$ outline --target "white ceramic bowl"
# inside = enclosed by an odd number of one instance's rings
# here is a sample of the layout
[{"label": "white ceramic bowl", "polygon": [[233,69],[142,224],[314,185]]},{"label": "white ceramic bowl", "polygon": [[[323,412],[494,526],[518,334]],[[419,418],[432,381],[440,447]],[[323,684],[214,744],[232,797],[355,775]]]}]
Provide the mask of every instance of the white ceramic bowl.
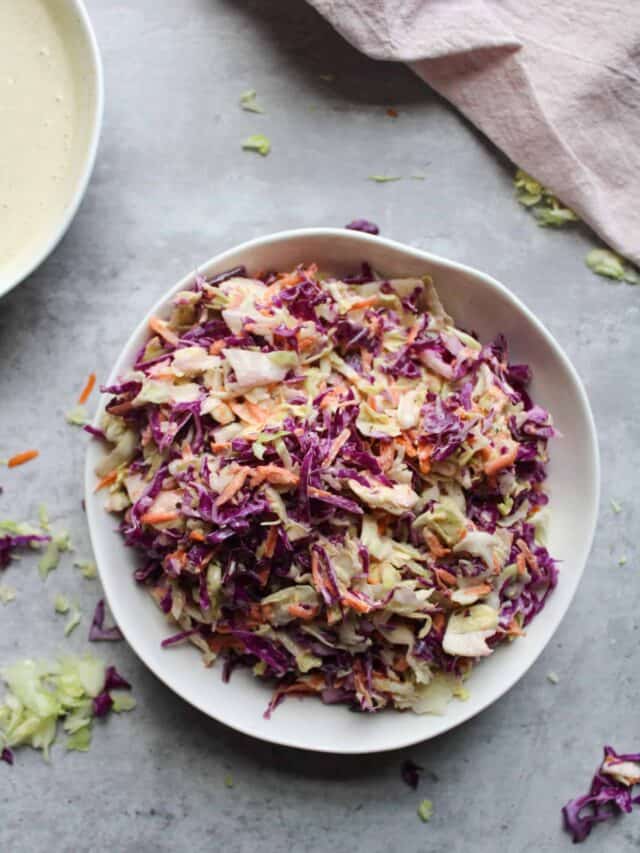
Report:
[{"label": "white ceramic bowl", "polygon": [[59,33],[63,34],[64,46],[74,70],[74,80],[76,85],[77,123],[74,137],[71,167],[72,175],[64,205],[39,237],[12,261],[0,267],[0,297],[29,276],[52,252],[64,235],[75,215],[86,191],[95,161],[102,124],[104,95],[102,63],[98,46],[83,0],[43,0],[47,12],[57,25]]},{"label": "white ceramic bowl", "polygon": [[[549,551],[561,561],[560,581],[544,609],[527,629],[527,637],[502,647],[475,668],[469,681],[470,697],[466,702],[452,701],[445,716],[420,716],[407,712],[388,711],[371,715],[350,713],[345,707],[323,705],[318,699],[287,699],[267,721],[262,716],[272,691],[246,671],[236,670],[229,684],[222,683],[219,668],[204,669],[199,652],[189,645],[162,650],[159,643],[171,630],[148,594],[133,581],[134,553],[123,545],[112,516],[103,509],[104,497],[94,494],[95,468],[103,452],[99,442],[91,442],[86,463],[86,503],[91,537],[101,578],[111,609],[132,648],[157,676],[182,697],[212,717],[240,731],[268,741],[311,750],[340,753],[366,753],[402,747],[435,736],[471,718],[506,692],[531,666],[551,638],[573,598],[591,546],[597,512],[599,488],[599,460],[594,423],[583,387],[569,360],[545,328],[518,299],[502,285],[481,272],[397,243],[352,231],[332,229],[308,229],[280,233],[254,240],[217,256],[197,270],[208,276],[244,263],[250,272],[267,269],[288,270],[300,263],[317,262],[322,269],[337,273],[355,270],[364,259],[386,277],[431,273],[444,304],[458,325],[476,330],[484,342],[503,332],[507,338],[513,360],[528,363],[534,371],[533,398],[551,411],[563,438],[553,442],[548,484],[552,492]],[[153,314],[163,314],[172,295],[192,283],[195,271],[176,285],[156,304],[130,337],[110,375],[110,383],[129,366],[147,334],[147,319]]]}]

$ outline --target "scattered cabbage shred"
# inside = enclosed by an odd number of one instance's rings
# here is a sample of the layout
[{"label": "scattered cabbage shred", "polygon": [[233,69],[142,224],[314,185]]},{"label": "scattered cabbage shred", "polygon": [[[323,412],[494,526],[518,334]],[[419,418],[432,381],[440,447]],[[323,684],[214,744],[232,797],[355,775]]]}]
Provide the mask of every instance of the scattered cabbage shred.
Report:
[{"label": "scattered cabbage shred", "polygon": [[339,279],[320,272],[314,264],[286,273],[264,272],[252,278],[242,266],[209,279],[197,277],[192,288],[176,294],[169,316],[150,320],[150,336],[129,372],[104,390],[109,396],[102,428],[112,448],[96,472],[108,481],[106,508],[120,515],[122,536],[143,558],[134,577],[146,587],[174,629],[162,645],[195,644],[208,666],[221,656],[225,679],[240,664],[276,686],[269,712],[288,694],[311,694],[367,712],[388,707],[442,715],[451,697],[466,698],[464,681],[477,661],[522,633],[556,584],[556,566],[543,544],[547,442],[555,434],[549,415],[528,396],[529,367],[509,362],[504,337],[485,344],[452,323],[427,276],[384,280],[365,264],[359,273]]},{"label": "scattered cabbage shred", "polygon": [[519,168],[514,179],[517,200],[524,206],[532,209],[538,224],[543,227],[560,227],[578,221],[578,217],[573,210],[562,205],[553,193],[552,193],[536,180]]},{"label": "scattered cabbage shred", "polygon": [[245,150],[253,151],[264,156],[268,155],[271,149],[271,144],[269,139],[263,134],[254,134],[245,139],[242,144],[242,148]]},{"label": "scattered cabbage shred", "polygon": [[631,812],[634,804],[640,804],[640,795],[633,796],[632,788],[640,783],[640,753],[632,754],[619,754],[610,746],[604,746],[604,760],[592,780],[589,792],[570,801],[562,809],[566,831],[572,835],[574,843],[582,842],[587,838],[595,824],[605,821],[617,815]]},{"label": "scattered cabbage shred", "polygon": [[623,259],[613,252],[607,249],[592,249],[586,257],[586,264],[596,274],[616,280],[623,281],[634,285],[640,283],[640,273]]},{"label": "scattered cabbage shred", "polygon": [[13,764],[13,748],[26,745],[42,751],[46,760],[49,756],[49,750],[57,735],[59,721],[67,735],[66,749],[86,751],[90,744],[93,719],[109,710],[129,710],[136,705],[129,695],[124,703],[121,698],[117,709],[114,696],[130,689],[128,682],[112,667],[106,667],[102,661],[89,654],[81,656],[66,656],[53,663],[28,659],[20,661],[2,670],[1,675],[7,686],[4,702],[0,707],[0,747],[3,761]]}]

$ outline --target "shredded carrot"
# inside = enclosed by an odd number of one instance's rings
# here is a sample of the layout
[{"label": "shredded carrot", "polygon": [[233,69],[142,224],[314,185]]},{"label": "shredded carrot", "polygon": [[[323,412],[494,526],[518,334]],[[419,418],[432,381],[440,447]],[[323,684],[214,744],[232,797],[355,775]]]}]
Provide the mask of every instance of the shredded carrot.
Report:
[{"label": "shredded carrot", "polygon": [[406,659],[401,656],[397,656],[394,661],[393,666],[396,672],[401,673],[405,672],[408,668],[409,665]]},{"label": "shredded carrot", "polygon": [[490,460],[485,464],[484,469],[486,476],[490,477],[495,475],[501,470],[514,464],[518,453],[519,446],[516,442],[506,453],[492,456]]},{"label": "shredded carrot", "polygon": [[351,304],[347,310],[349,312],[356,310],[364,309],[375,306],[378,303],[379,299],[378,295],[373,295],[371,297],[359,300]]},{"label": "shredded carrot", "polygon": [[361,599],[350,591],[346,590],[341,596],[341,600],[344,605],[360,613],[369,613],[374,607]]},{"label": "shredded carrot", "polygon": [[7,463],[8,467],[12,468],[26,463],[34,459],[39,456],[39,451],[34,449],[22,452],[15,455],[10,458]]},{"label": "shredded carrot", "polygon": [[518,575],[522,576],[526,574],[526,562],[525,555],[521,552],[517,554],[516,560],[517,570]]},{"label": "shredded carrot", "polygon": [[348,392],[348,387],[345,385],[337,385],[332,388],[322,399],[319,405],[322,410],[330,406],[334,400],[339,399],[342,393]]},{"label": "shredded carrot", "polygon": [[445,569],[439,568],[434,568],[434,572],[436,576],[436,578],[444,584],[451,586],[457,586],[457,577]]},{"label": "shredded carrot", "polygon": [[168,328],[168,324],[157,316],[152,316],[149,321],[149,328],[156,334],[162,338],[168,343],[175,346],[179,343],[179,338],[175,333]]},{"label": "shredded carrot", "polygon": [[516,542],[516,544],[526,560],[526,565],[534,571],[538,571],[538,563],[537,559],[530,549],[526,542],[520,537]]},{"label": "shredded carrot", "polygon": [[452,552],[447,548],[441,545],[440,541],[436,535],[425,528],[424,538],[431,553],[436,559],[446,556]]},{"label": "shredded carrot", "polygon": [[317,341],[317,337],[314,335],[302,335],[300,329],[296,334],[296,339],[298,343],[298,347],[301,352],[304,352],[310,349],[315,345]]},{"label": "shredded carrot", "polygon": [[189,535],[189,539],[192,541],[201,542],[205,542],[205,536],[203,532],[199,530],[192,530]]},{"label": "shredded carrot", "polygon": [[316,551],[312,551],[311,558],[311,566],[313,585],[318,593],[322,593],[324,586],[320,570],[319,556]]},{"label": "shredded carrot", "polygon": [[[213,652],[218,653],[223,650],[228,650],[232,649],[239,652],[244,651],[244,645],[239,639],[233,636],[224,634],[223,636],[216,636],[209,638],[208,645]],[[219,627],[217,631],[219,634]]]},{"label": "shredded carrot", "polygon": [[432,615],[432,624],[436,631],[440,633],[444,630],[445,624],[446,622],[444,613],[439,612]]},{"label": "shredded carrot", "polygon": [[267,414],[260,406],[249,402],[241,403],[230,401],[228,405],[235,415],[242,420],[257,426],[261,426],[266,422]]},{"label": "shredded carrot", "polygon": [[329,467],[334,461],[342,447],[350,437],[350,431],[346,427],[332,442],[327,456],[323,462],[321,468]]},{"label": "shredded carrot", "polygon": [[252,484],[257,484],[266,480],[270,483],[276,485],[296,485],[299,481],[299,475],[282,467],[275,464],[260,465],[251,470]]},{"label": "shredded carrot", "polygon": [[186,552],[180,549],[178,549],[170,553],[169,553],[165,559],[170,560],[174,560],[182,567],[186,564],[187,560],[187,556]]},{"label": "shredded carrot", "polygon": [[427,444],[419,447],[417,453],[420,469],[423,474],[428,474],[431,469],[431,455],[433,451],[433,447]]},{"label": "shredded carrot", "polygon": [[105,476],[100,479],[96,485],[94,489],[94,493],[99,491],[105,487],[115,482],[117,478],[118,474],[117,469],[114,469]]},{"label": "shredded carrot", "polygon": [[173,521],[179,518],[179,513],[176,511],[157,511],[159,512],[149,511],[141,516],[141,521],[143,524],[152,525],[165,523]]},{"label": "shredded carrot", "polygon": [[125,401],[119,404],[109,405],[106,408],[110,415],[111,414],[119,416],[126,414],[133,409],[133,405],[131,401]]},{"label": "shredded carrot", "polygon": [[210,345],[209,350],[209,355],[218,355],[222,350],[225,346],[225,342],[223,338],[215,341]]},{"label": "shredded carrot", "polygon": [[268,413],[265,409],[258,405],[249,401],[245,401],[245,405],[247,409],[256,422],[263,422],[267,420]]},{"label": "shredded carrot", "polygon": [[84,404],[87,400],[91,393],[94,387],[96,380],[96,373],[90,373],[85,385],[78,399],[78,404]]},{"label": "shredded carrot", "polygon": [[417,455],[417,451],[409,438],[405,435],[401,435],[395,438],[395,443],[401,447],[403,447],[406,455],[410,458],[415,458]]},{"label": "shredded carrot", "polygon": [[466,587],[461,589],[462,593],[474,595],[477,597],[481,597],[486,595],[491,592],[492,588],[490,585],[485,583],[474,586]]},{"label": "shredded carrot", "polygon": [[297,694],[311,694],[316,693],[324,689],[325,685],[324,677],[312,675],[307,677],[305,681],[300,680],[290,685],[277,688],[274,692],[274,696]]},{"label": "shredded carrot", "polygon": [[210,448],[213,453],[220,453],[228,450],[231,445],[231,442],[228,441],[224,442],[210,442]]},{"label": "shredded carrot", "polygon": [[370,563],[368,575],[367,580],[369,584],[377,584],[381,583],[381,571],[379,565]]},{"label": "shredded carrot", "polygon": [[250,472],[250,468],[242,468],[235,473],[230,481],[225,487],[218,497],[215,502],[215,507],[220,507],[229,501],[237,492],[241,490]]},{"label": "shredded carrot", "polygon": [[[295,285],[301,281],[301,276],[300,271],[296,270],[291,273],[285,274],[280,277],[278,283],[281,289],[285,289]],[[274,285],[269,286],[273,287]]]},{"label": "shredded carrot", "polygon": [[270,573],[270,568],[266,567],[257,573],[261,587],[265,587],[269,579]]},{"label": "shredded carrot", "polygon": [[509,624],[507,630],[507,636],[525,636],[525,632],[518,624],[514,617]]},{"label": "shredded carrot", "polygon": [[331,493],[325,490],[312,486],[308,486],[308,489],[307,489],[309,496],[314,497],[319,499],[328,498],[332,497]]},{"label": "shredded carrot", "polygon": [[391,386],[387,389],[387,393],[394,408],[397,408],[400,400],[400,393],[397,387]]},{"label": "shredded carrot", "polygon": [[406,345],[408,346],[412,344],[416,339],[422,325],[418,322],[415,322],[411,327],[407,336]]},{"label": "shredded carrot", "polygon": [[388,470],[393,464],[395,456],[395,449],[393,443],[387,443],[389,444],[383,445],[378,456],[378,461],[383,471]]},{"label": "shredded carrot", "polygon": [[317,614],[319,609],[317,606],[305,605],[295,603],[288,606],[288,613],[295,618],[299,618],[306,621],[313,619]]},{"label": "shredded carrot", "polygon": [[273,557],[278,539],[278,532],[276,527],[272,525],[269,529],[265,542],[263,556],[269,559]]}]

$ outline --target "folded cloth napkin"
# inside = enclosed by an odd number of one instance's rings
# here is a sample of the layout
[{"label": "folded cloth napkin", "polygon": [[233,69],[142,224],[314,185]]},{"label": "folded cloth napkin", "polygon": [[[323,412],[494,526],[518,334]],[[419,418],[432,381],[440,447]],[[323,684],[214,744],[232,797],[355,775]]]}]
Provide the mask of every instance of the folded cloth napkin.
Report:
[{"label": "folded cloth napkin", "polygon": [[407,62],[419,76],[454,105],[518,165],[548,187],[621,254],[640,264],[640,0],[417,0],[309,0],[345,38],[371,58]]}]

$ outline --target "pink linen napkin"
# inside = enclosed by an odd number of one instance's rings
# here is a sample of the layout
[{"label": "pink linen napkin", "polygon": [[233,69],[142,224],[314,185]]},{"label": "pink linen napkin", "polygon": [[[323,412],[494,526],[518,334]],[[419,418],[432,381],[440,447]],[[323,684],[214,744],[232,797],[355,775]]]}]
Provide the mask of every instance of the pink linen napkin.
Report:
[{"label": "pink linen napkin", "polygon": [[432,87],[453,104],[519,166],[547,186],[597,232],[608,244],[636,263],[640,263],[640,0],[463,0],[309,0],[348,41],[372,58],[405,62]]}]

